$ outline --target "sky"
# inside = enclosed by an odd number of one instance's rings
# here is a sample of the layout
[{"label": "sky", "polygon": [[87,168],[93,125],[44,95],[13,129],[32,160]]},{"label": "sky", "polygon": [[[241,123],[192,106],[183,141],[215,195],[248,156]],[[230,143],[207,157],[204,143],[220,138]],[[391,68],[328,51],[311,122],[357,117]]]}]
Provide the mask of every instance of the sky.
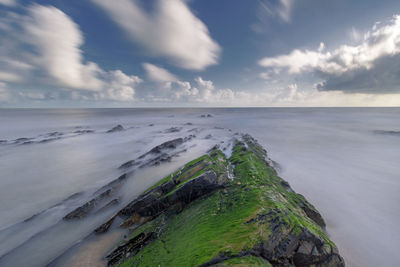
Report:
[{"label": "sky", "polygon": [[0,0],[0,107],[243,107],[376,106],[400,106],[400,1],[396,0],[170,0],[46,0],[35,1],[14,0]]}]

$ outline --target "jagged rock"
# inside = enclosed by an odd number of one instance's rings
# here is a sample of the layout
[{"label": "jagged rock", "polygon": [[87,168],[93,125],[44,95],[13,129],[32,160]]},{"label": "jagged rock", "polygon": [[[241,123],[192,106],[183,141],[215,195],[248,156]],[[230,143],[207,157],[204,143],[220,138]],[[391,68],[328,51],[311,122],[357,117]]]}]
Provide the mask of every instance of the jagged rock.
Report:
[{"label": "jagged rock", "polygon": [[120,199],[118,198],[116,198],[112,200],[102,207],[97,210],[96,213],[99,213],[104,211],[105,210],[106,210],[111,207],[119,204],[120,203]]},{"label": "jagged rock", "polygon": [[118,125],[116,126],[111,129],[107,131],[107,133],[111,133],[125,130],[123,126],[122,125]]},{"label": "jagged rock", "polygon": [[110,254],[105,257],[108,261],[108,266],[116,264],[121,261],[121,259],[125,258],[126,255],[135,253],[137,251],[150,242],[151,242],[152,239],[156,237],[156,235],[153,231],[149,233],[142,233],[129,240],[127,243],[118,247]]},{"label": "jagged rock", "polygon": [[93,130],[77,130],[73,132],[77,134],[83,134],[92,133],[96,132]]},{"label": "jagged rock", "polygon": [[163,132],[168,133],[174,133],[179,132],[183,129],[180,127],[172,127],[167,129]]},{"label": "jagged rock", "polygon": [[99,202],[111,196],[113,192],[113,189],[109,189],[107,190],[96,197],[87,202],[81,206],[72,211],[63,217],[64,221],[65,220],[81,219],[87,216],[94,208]]},{"label": "jagged rock", "polygon": [[93,231],[97,234],[101,234],[107,232],[113,223],[116,217],[116,215],[112,216],[108,221],[101,225]]},{"label": "jagged rock", "polygon": [[183,143],[183,138],[177,138],[163,143],[155,147],[148,152],[151,153],[160,153],[165,149],[173,149],[177,148],[177,146]]},{"label": "jagged rock", "polygon": [[[219,266],[234,258],[254,257],[269,266],[288,266],[343,267],[344,263],[336,247],[323,232],[325,224],[321,215],[303,196],[295,193],[287,182],[280,178],[267,157],[267,152],[250,135],[242,135],[240,140],[234,142],[231,159],[227,159],[218,145],[209,150],[208,154],[192,161],[172,174],[166,177],[121,210],[118,214],[125,221],[120,225],[137,231],[133,238],[117,248],[107,257],[109,265],[119,264],[132,257],[131,265],[161,265],[169,264],[173,266]],[[143,158],[152,154],[156,154],[153,160],[159,157],[167,159],[169,155],[163,150],[171,146],[176,148],[176,144],[166,142],[147,153]],[[109,228],[113,221],[108,221],[98,228],[100,232]],[[228,178],[230,169],[234,169],[234,181]],[[169,247],[183,243],[178,252]],[[197,240],[194,246],[190,239]],[[199,252],[196,248],[203,248]],[[178,145],[184,141],[180,140]]]}]

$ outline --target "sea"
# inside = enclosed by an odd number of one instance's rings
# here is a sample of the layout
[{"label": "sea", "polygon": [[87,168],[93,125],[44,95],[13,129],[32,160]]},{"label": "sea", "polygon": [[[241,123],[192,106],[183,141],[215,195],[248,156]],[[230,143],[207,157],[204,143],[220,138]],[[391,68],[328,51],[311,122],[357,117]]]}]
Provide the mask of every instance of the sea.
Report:
[{"label": "sea", "polygon": [[[347,266],[368,267],[384,266],[393,267],[399,266],[400,260],[399,246],[400,242],[400,108],[169,108],[144,108],[140,109],[0,109],[0,266],[105,266],[104,256],[110,248],[118,242],[124,233],[116,231],[105,237],[96,237],[91,234],[94,229],[150,186],[189,161],[201,155],[217,144],[228,147],[232,139],[243,133],[251,134],[268,152],[269,157],[277,163],[279,175],[288,182],[295,191],[305,196],[321,213],[327,224],[326,230],[331,239],[336,243]],[[156,165],[133,169],[129,178],[118,193],[118,204],[106,210],[78,220],[63,220],[65,215],[90,200],[97,191],[121,175],[120,165],[130,160],[134,160],[161,143],[180,137],[186,138],[180,152],[169,160]]]}]

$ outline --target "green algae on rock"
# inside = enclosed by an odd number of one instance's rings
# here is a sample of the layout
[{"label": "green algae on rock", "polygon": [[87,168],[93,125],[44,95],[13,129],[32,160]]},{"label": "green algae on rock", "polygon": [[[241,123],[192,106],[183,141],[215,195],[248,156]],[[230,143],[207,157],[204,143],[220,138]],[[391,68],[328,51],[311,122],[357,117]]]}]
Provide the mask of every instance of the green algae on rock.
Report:
[{"label": "green algae on rock", "polygon": [[119,212],[118,216],[124,218],[123,227],[129,227],[132,231],[131,239],[119,246],[106,257],[109,265],[130,266],[344,266],[344,262],[336,247],[323,230],[325,223],[318,211],[301,195],[297,194],[290,188],[289,184],[278,176],[264,149],[250,135],[244,135],[235,141],[229,160],[218,147],[214,147],[208,154],[190,162],[149,189]]}]

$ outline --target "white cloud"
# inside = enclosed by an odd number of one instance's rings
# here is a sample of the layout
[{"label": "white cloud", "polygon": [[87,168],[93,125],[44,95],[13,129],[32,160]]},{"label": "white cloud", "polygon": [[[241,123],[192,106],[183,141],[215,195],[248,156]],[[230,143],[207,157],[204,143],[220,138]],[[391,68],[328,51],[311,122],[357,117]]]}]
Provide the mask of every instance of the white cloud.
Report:
[{"label": "white cloud", "polygon": [[[400,91],[400,86],[394,86],[400,79],[397,73],[398,67],[396,63],[400,54],[400,15],[396,15],[387,25],[375,25],[372,30],[366,33],[361,44],[355,46],[343,45],[332,51],[323,52],[326,51],[320,47],[317,51],[309,50],[294,50],[288,54],[264,58],[258,62],[261,66],[275,70],[286,70],[291,74],[296,74],[309,72],[314,73],[325,80],[318,89],[322,90],[345,90],[348,85],[348,90],[369,91],[375,90],[371,86],[379,86],[380,83],[371,83],[373,80],[382,82],[384,88],[379,92],[392,91]],[[388,77],[392,82],[388,83]],[[338,81],[344,80],[341,84]],[[374,77],[372,81],[370,77]],[[335,81],[335,84],[330,83]]]},{"label": "white cloud", "polygon": [[106,11],[116,23],[122,27],[132,40],[139,44],[154,56],[166,57],[175,65],[186,69],[201,70],[211,65],[217,64],[220,51],[219,45],[211,38],[208,30],[205,24],[193,14],[184,0],[156,0],[154,11],[150,13],[143,9],[136,0],[91,0]]},{"label": "white cloud", "polygon": [[[260,8],[263,12],[265,14],[269,17],[273,17],[271,18],[277,17],[283,21],[284,22],[288,23],[291,21],[291,17],[293,10],[294,4],[294,0],[280,0],[276,3],[271,2],[273,1],[267,0],[258,0]],[[255,24],[253,26],[257,32],[262,30],[257,29],[259,25]],[[263,20],[263,15],[260,14],[260,19]]]},{"label": "white cloud", "polygon": [[42,100],[46,99],[46,95],[42,92],[19,92],[18,94],[20,97],[35,100]]},{"label": "white cloud", "polygon": [[13,73],[0,71],[0,81],[7,82],[17,82],[22,80],[22,78],[18,75]]},{"label": "white cloud", "polygon": [[16,0],[0,0],[0,5],[13,6],[17,5],[17,4]]},{"label": "white cloud", "polygon": [[54,78],[61,85],[73,88],[84,89],[99,90],[103,83],[98,79],[97,75],[101,69],[95,63],[91,62],[84,64],[83,59],[82,52],[80,48],[84,41],[78,25],[62,11],[54,7],[49,7],[38,5],[34,5],[29,8],[29,16],[25,18],[23,25],[26,36],[25,40],[36,48],[38,54],[33,60],[37,64],[43,67],[50,77]]},{"label": "white cloud", "polygon": [[360,34],[360,33],[356,28],[352,27],[348,32],[348,35],[351,40],[355,42],[359,42],[361,40],[362,36],[362,34]]},{"label": "white cloud", "polygon": [[294,0],[280,0],[280,6],[277,11],[281,19],[286,22],[290,22],[291,18],[291,14],[294,2]]},{"label": "white cloud", "polygon": [[142,65],[145,70],[147,73],[148,78],[152,81],[159,82],[173,82],[178,81],[178,78],[167,70],[161,67],[148,63],[143,63]]},{"label": "white cloud", "polygon": [[[121,70],[105,71],[93,62],[85,62],[81,48],[84,42],[83,35],[78,26],[70,17],[60,10],[54,7],[35,4],[28,7],[26,15],[17,15],[13,12],[5,19],[1,21],[8,26],[2,28],[6,41],[4,45],[0,46],[0,81],[11,83],[26,83],[40,85],[49,85],[55,87],[60,87],[66,90],[79,90],[85,92],[73,94],[76,96],[81,95],[90,96],[94,99],[108,99],[122,101],[130,101],[134,99],[135,91],[135,86],[142,81],[139,77],[126,75]],[[33,51],[24,49],[28,45]]]},{"label": "white cloud", "polygon": [[10,96],[7,86],[5,83],[0,82],[0,103],[3,102],[7,102],[9,100]]}]

